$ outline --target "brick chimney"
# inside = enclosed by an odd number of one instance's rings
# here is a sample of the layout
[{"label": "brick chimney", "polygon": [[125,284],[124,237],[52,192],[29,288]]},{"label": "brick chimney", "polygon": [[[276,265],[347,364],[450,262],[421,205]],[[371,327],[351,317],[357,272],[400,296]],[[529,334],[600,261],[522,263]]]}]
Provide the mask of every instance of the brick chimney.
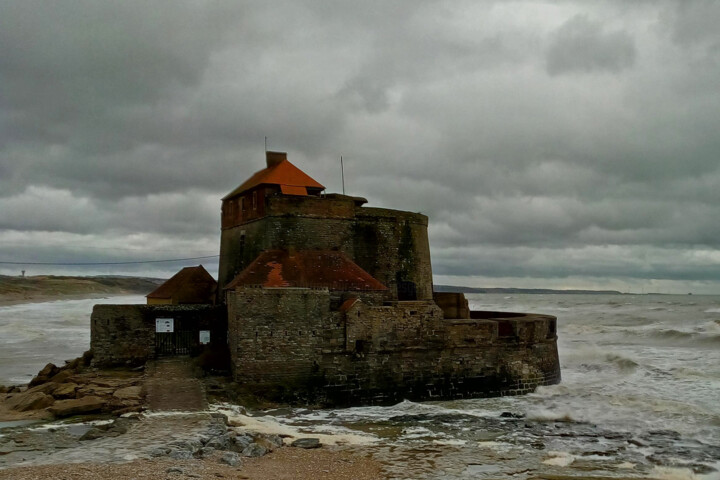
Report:
[{"label": "brick chimney", "polygon": [[282,162],[282,161],[287,160],[287,152],[282,152],[266,151],[266,157],[267,167],[270,168],[275,166]]}]

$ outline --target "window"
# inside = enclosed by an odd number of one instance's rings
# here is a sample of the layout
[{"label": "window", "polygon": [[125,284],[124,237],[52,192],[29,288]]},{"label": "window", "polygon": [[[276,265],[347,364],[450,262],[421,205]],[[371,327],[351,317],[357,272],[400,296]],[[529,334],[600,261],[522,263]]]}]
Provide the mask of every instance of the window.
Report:
[{"label": "window", "polygon": [[245,206],[244,197],[241,197],[240,200],[240,211],[243,212],[245,211]]},{"label": "window", "polygon": [[252,202],[253,210],[256,210],[257,208],[257,191],[254,191],[253,193]]}]

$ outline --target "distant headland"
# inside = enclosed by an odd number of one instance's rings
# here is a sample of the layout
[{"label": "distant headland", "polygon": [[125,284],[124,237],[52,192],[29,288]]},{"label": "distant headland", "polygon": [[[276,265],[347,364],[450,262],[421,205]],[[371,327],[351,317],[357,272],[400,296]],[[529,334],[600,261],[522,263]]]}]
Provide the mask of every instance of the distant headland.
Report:
[{"label": "distant headland", "polygon": [[533,289],[517,288],[494,288],[472,287],[440,285],[434,284],[434,290],[438,292],[455,292],[477,294],[489,293],[494,294],[584,294],[613,295],[622,295],[625,293],[615,290],[595,290],[573,289],[547,289],[537,288]]}]

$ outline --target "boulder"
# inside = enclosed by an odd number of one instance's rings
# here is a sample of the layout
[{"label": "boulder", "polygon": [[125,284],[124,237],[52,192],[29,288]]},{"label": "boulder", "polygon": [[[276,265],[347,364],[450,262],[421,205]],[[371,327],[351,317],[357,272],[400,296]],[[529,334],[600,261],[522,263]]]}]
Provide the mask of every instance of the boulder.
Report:
[{"label": "boulder", "polygon": [[141,394],[142,386],[130,386],[128,387],[120,388],[113,393],[113,397],[117,398],[121,400],[134,400],[138,401],[141,400]]},{"label": "boulder", "polygon": [[207,443],[206,441],[206,446],[211,447],[217,450],[229,450],[233,444],[233,438],[228,434],[227,433],[211,438]]},{"label": "boulder", "polygon": [[64,417],[82,414],[100,412],[105,405],[105,400],[99,397],[93,396],[87,396],[82,398],[56,401],[48,410],[57,417]]},{"label": "boulder", "polygon": [[16,411],[23,412],[31,410],[36,410],[45,408],[53,404],[54,400],[53,397],[42,392],[24,392],[26,393],[17,394],[11,397],[6,403],[9,408]]},{"label": "boulder", "polygon": [[235,451],[241,452],[247,447],[254,441],[250,435],[244,434],[240,434],[233,438],[234,447],[231,449]]},{"label": "boulder", "polygon": [[60,386],[56,383],[53,382],[43,383],[44,384],[37,385],[27,390],[26,393],[41,392],[47,394],[51,394]]},{"label": "boulder", "polygon": [[33,387],[49,381],[51,377],[55,375],[59,372],[59,368],[52,363],[48,363],[43,369],[38,372],[38,373],[31,381],[28,385],[28,387]]},{"label": "boulder", "polygon": [[72,399],[76,397],[76,392],[79,387],[77,384],[71,383],[60,384],[56,389],[53,390],[52,395],[57,399]]},{"label": "boulder", "polygon": [[45,367],[38,372],[38,376],[42,376],[51,377],[58,373],[59,372],[59,368],[55,365],[51,363],[47,363]]},{"label": "boulder", "polygon": [[68,379],[74,375],[73,371],[69,369],[65,369],[50,378],[51,383],[52,382],[59,383],[63,383],[68,380]]},{"label": "boulder", "polygon": [[267,453],[267,449],[261,445],[257,443],[252,443],[242,450],[242,455],[246,457],[259,457],[263,456]]},{"label": "boulder", "polygon": [[68,369],[69,370],[76,370],[80,367],[82,362],[82,359],[83,358],[79,357],[74,359],[65,361],[66,364],[64,368]]},{"label": "boulder", "polygon": [[301,438],[294,441],[290,444],[293,447],[308,449],[312,449],[321,447],[321,444],[318,438]]},{"label": "boulder", "polygon": [[269,450],[273,450],[280,447],[284,445],[283,439],[279,435],[271,434],[262,434],[257,437],[255,441],[260,444],[264,446]]},{"label": "boulder", "polygon": [[220,462],[226,464],[230,466],[235,467],[241,464],[241,461],[237,453],[233,452],[226,452],[221,456]]},{"label": "boulder", "polygon": [[99,438],[100,438],[106,435],[106,432],[98,428],[92,428],[86,432],[78,439],[81,441],[93,440]]}]

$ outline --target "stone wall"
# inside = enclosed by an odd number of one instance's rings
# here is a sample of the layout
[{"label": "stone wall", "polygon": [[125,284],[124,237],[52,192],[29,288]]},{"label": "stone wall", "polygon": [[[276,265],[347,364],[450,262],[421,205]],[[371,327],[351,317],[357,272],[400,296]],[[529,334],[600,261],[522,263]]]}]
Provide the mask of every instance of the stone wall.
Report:
[{"label": "stone wall", "polygon": [[91,317],[91,348],[94,354],[93,365],[103,366],[141,364],[156,356],[155,347],[155,338],[156,318],[174,318],[176,325],[183,325],[192,332],[194,343],[194,353],[199,353],[199,330],[211,330],[211,342],[208,348],[215,350],[221,350],[226,348],[227,323],[225,306],[201,305],[95,305]]},{"label": "stone wall", "polygon": [[352,197],[336,196],[332,198],[310,197],[272,196],[267,198],[265,217],[222,230],[218,284],[221,289],[266,249],[336,249],[341,251],[391,290],[394,297],[398,295],[398,280],[415,283],[418,299],[432,299],[432,276],[427,228],[427,217],[420,214],[387,209],[357,207]]},{"label": "stone wall", "polygon": [[244,288],[228,294],[228,316],[233,373],[236,380],[251,391],[273,399],[334,405],[381,404],[398,402],[404,399],[417,400],[462,398],[527,393],[542,385],[560,382],[560,374],[555,333],[555,318],[550,316],[493,313],[494,318],[444,319],[442,311],[433,301],[393,302],[381,306],[362,299],[339,311],[331,308],[330,293],[326,290]]}]

